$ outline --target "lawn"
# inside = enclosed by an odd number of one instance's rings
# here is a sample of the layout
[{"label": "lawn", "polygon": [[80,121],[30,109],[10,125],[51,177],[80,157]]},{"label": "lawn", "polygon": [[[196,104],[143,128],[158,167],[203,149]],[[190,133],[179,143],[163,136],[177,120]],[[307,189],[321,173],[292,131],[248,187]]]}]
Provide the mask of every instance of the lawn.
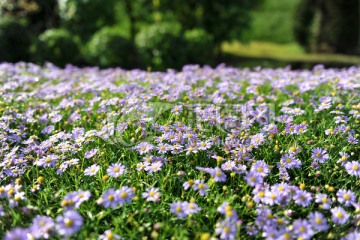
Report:
[{"label": "lawn", "polygon": [[326,69],[320,65],[311,70],[267,69],[262,67],[241,69],[221,65],[214,68],[191,65],[184,67],[182,71],[150,72],[135,70],[87,68],[78,68],[68,65],[64,70],[49,64],[43,67],[28,63],[9,64],[3,63],[0,67],[0,237],[6,239],[216,239],[358,239],[360,219],[360,157],[359,134],[360,112],[360,70],[357,66],[345,69]]},{"label": "lawn", "polygon": [[[224,60],[235,66],[245,66],[250,63],[250,65],[265,65],[265,66],[274,67],[296,64],[300,67],[311,67],[317,64],[323,64],[331,66],[343,66],[360,65],[360,57],[355,55],[330,54],[310,53],[306,53],[297,43],[281,43],[283,44],[269,42],[253,41],[246,43],[235,42],[229,43],[224,43],[222,47],[223,53],[228,56]],[[255,64],[251,64],[252,60]]]}]

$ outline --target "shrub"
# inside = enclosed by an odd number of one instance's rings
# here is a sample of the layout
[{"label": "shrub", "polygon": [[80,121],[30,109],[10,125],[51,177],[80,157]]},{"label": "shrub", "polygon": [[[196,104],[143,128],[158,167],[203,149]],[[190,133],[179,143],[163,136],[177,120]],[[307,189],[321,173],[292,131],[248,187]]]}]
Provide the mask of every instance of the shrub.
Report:
[{"label": "shrub", "polygon": [[189,30],[185,32],[185,39],[187,43],[187,63],[202,64],[213,64],[215,60],[215,52],[214,54],[215,45],[213,39],[213,37],[204,30],[202,29],[192,29],[194,30]]},{"label": "shrub", "polygon": [[26,27],[18,21],[14,19],[10,18],[5,18],[0,20],[0,61],[15,62],[28,60],[29,49],[31,42],[31,38],[30,33]]},{"label": "shrub", "polygon": [[84,54],[86,58],[89,63],[103,67],[110,67],[119,66],[123,68],[128,68],[133,66],[135,59],[135,52],[134,48],[129,39],[115,29],[107,28],[103,28],[92,36],[91,40],[88,43]]},{"label": "shrub", "polygon": [[184,38],[182,37],[181,26],[176,23],[157,23],[150,26],[141,29],[136,38],[136,45],[140,54],[141,61],[143,66],[150,66],[156,70],[162,70],[168,68],[175,68],[179,69],[182,65],[186,64],[186,47]]},{"label": "shrub", "polygon": [[47,30],[39,36],[36,48],[36,60],[39,62],[44,63],[45,61],[49,61],[56,65],[60,66],[64,66],[68,63],[77,64],[81,58],[80,54],[79,45],[79,40],[73,35],[68,31],[64,29],[51,29]]}]

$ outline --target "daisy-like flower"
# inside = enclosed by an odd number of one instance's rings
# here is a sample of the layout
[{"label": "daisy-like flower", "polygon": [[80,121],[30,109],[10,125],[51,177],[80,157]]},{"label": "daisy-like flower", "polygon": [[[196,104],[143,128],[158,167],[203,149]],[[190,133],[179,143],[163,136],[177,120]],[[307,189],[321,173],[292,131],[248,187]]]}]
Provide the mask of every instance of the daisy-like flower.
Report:
[{"label": "daisy-like flower", "polygon": [[320,207],[323,209],[330,209],[331,205],[331,201],[326,194],[318,193],[315,198],[315,202],[320,204]]},{"label": "daisy-like flower", "polygon": [[84,175],[87,176],[92,176],[96,175],[99,170],[100,170],[100,166],[96,164],[94,164],[92,165],[86,169],[85,168]]},{"label": "daisy-like flower", "polygon": [[184,218],[188,216],[186,215],[188,215],[186,211],[187,207],[187,204],[185,204],[182,202],[175,202],[170,205],[170,212],[174,214],[179,218]]},{"label": "daisy-like flower", "polygon": [[183,186],[185,191],[186,191],[195,184],[194,180],[190,179],[189,180],[185,182],[182,186]]},{"label": "daisy-like flower", "polygon": [[202,209],[194,202],[189,201],[191,202],[190,203],[184,202],[184,204],[185,210],[184,210],[187,215],[195,214],[196,213]]},{"label": "daisy-like flower", "polygon": [[251,171],[250,171],[244,176],[244,180],[251,186],[254,187],[263,183],[263,178],[260,176]]},{"label": "daisy-like flower", "polygon": [[226,176],[221,170],[219,167],[215,167],[217,168],[213,169],[209,172],[212,177],[213,177],[216,182],[226,182]]},{"label": "daisy-like flower", "polygon": [[100,235],[98,239],[101,240],[107,240],[120,239],[121,237],[121,236],[112,232],[112,230],[107,230],[103,233],[105,234]]},{"label": "daisy-like flower", "polygon": [[314,235],[314,231],[313,231],[312,227],[308,221],[303,219],[298,219],[293,222],[293,228],[294,232],[298,238],[305,239],[309,239]]},{"label": "daisy-like flower", "polygon": [[327,159],[328,161],[329,156],[326,151],[327,150],[324,150],[320,148],[314,148],[313,150],[312,148],[312,153],[311,157],[317,161],[321,163],[324,163]]},{"label": "daisy-like flower", "polygon": [[98,149],[93,149],[85,153],[84,158],[89,159],[93,157],[94,155],[95,157],[95,155],[98,151]]},{"label": "daisy-like flower", "polygon": [[98,204],[101,204],[106,208],[112,207],[113,208],[117,206],[119,202],[119,198],[117,193],[116,192],[113,188],[110,188],[103,193],[102,197],[98,200]]},{"label": "daisy-like flower", "polygon": [[81,215],[77,212],[73,210],[70,210],[65,212],[62,216],[58,216],[56,219],[56,228],[57,232],[61,235],[70,236],[79,231],[83,224],[83,219]]},{"label": "daisy-like flower", "polygon": [[297,168],[301,167],[302,164],[300,160],[296,158],[293,154],[286,154],[282,156],[280,162],[283,166],[284,167],[289,169],[293,168]]},{"label": "daisy-like flower", "polygon": [[125,173],[126,169],[126,168],[123,164],[119,163],[114,163],[108,167],[107,170],[108,175],[112,177],[116,178]]},{"label": "daisy-like flower", "polygon": [[260,133],[258,134],[256,134],[251,137],[251,141],[250,144],[254,146],[256,148],[257,148],[265,142],[265,139],[264,134]]},{"label": "daisy-like flower", "polygon": [[354,230],[354,231],[349,233],[345,236],[342,238],[340,239],[343,240],[359,240],[360,238],[360,232],[358,230]]},{"label": "daisy-like flower", "polygon": [[133,189],[127,186],[123,186],[121,189],[116,191],[116,193],[118,196],[118,202],[121,206],[122,205],[126,203],[131,203],[131,202],[134,197],[134,193]]},{"label": "daisy-like flower", "polygon": [[345,168],[348,174],[354,176],[360,177],[360,163],[357,161],[350,161],[352,162],[348,162],[345,164]]},{"label": "daisy-like flower", "polygon": [[195,180],[193,187],[194,190],[199,190],[199,195],[202,196],[203,196],[207,195],[208,191],[207,193],[208,188],[209,188],[207,184],[206,185],[203,179],[201,180]]},{"label": "daisy-like flower", "polygon": [[142,197],[146,199],[146,201],[158,202],[160,199],[161,193],[160,193],[158,188],[147,188],[145,192],[143,194],[142,192]]},{"label": "daisy-like flower", "polygon": [[346,206],[350,206],[354,203],[356,203],[356,198],[355,193],[349,190],[345,190],[341,189],[337,191],[337,199],[340,204],[344,204]]},{"label": "daisy-like flower", "polygon": [[263,178],[264,178],[269,174],[270,170],[269,166],[268,165],[265,161],[261,160],[256,162],[252,165],[252,166],[250,170],[252,172],[257,175],[258,175]]},{"label": "daisy-like flower", "polygon": [[328,228],[327,220],[326,219],[323,215],[322,213],[316,212],[311,212],[309,216],[309,220],[311,224],[316,231],[326,231]]},{"label": "daisy-like flower", "polygon": [[51,232],[53,229],[55,225],[55,224],[52,218],[45,216],[41,216],[37,215],[33,220],[32,224],[30,228],[31,235],[35,238],[43,238],[48,239],[50,236]]},{"label": "daisy-like flower", "polygon": [[339,152],[339,153],[341,157],[341,158],[336,162],[341,163],[342,167],[344,165],[348,162],[350,155],[348,153],[344,152]]},{"label": "daisy-like flower", "polygon": [[348,143],[355,145],[359,143],[358,139],[356,139],[353,135],[349,135],[347,139]]},{"label": "daisy-like flower", "polygon": [[8,232],[7,231],[4,237],[4,240],[28,240],[28,230],[26,229],[19,228],[15,228]]},{"label": "daisy-like flower", "polygon": [[219,235],[220,235],[220,239],[225,240],[232,240],[236,238],[237,228],[236,224],[233,224],[231,221],[223,220],[216,224],[215,233]]},{"label": "daisy-like flower", "polygon": [[296,191],[293,196],[293,199],[295,203],[303,207],[307,207],[311,202],[313,198],[312,197],[310,193],[303,190],[296,190]]},{"label": "daisy-like flower", "polygon": [[342,207],[336,207],[330,210],[332,214],[332,220],[335,224],[339,225],[343,225],[344,224],[349,220],[350,216]]}]

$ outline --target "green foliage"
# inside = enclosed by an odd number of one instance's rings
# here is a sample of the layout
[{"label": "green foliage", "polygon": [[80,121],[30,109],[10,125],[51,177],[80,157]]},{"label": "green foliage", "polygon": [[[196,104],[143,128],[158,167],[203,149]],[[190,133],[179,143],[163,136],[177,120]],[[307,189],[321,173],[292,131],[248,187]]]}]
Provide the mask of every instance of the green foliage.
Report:
[{"label": "green foliage", "polygon": [[293,26],[296,22],[294,16],[297,5],[300,0],[279,0],[275,1],[271,0],[264,0],[262,4],[250,13],[251,17],[250,29],[246,31],[246,35],[245,40],[258,41],[265,41],[277,43],[289,43],[294,41]]},{"label": "green foliage", "polygon": [[189,30],[184,33],[187,47],[187,63],[202,64],[213,64],[215,60],[215,55],[214,51],[215,45],[213,39],[213,37],[204,30],[202,29],[192,29],[194,30]]},{"label": "green foliage", "polygon": [[31,42],[31,38],[30,33],[26,27],[18,21],[14,19],[10,18],[5,18],[0,20],[0,61],[14,62],[28,60],[28,53]]},{"label": "green foliage", "polygon": [[21,16],[27,20],[27,27],[32,31],[30,32],[38,34],[49,28],[53,28],[58,26],[59,22],[58,7],[58,2],[53,0],[4,0],[0,2],[0,16],[11,16],[15,18]]},{"label": "green foliage", "polygon": [[124,68],[128,68],[133,66],[135,53],[134,52],[134,48],[129,39],[115,29],[108,28],[104,28],[93,35],[93,36],[87,45],[85,53],[84,53],[88,62],[95,65],[99,65],[102,67],[108,67],[119,66]]},{"label": "green foliage", "polygon": [[179,0],[160,0],[159,8],[165,13],[171,12],[175,19],[181,23],[182,27],[186,30],[196,28],[201,28],[212,35],[217,46],[223,41],[241,38],[244,32],[250,25],[250,11],[262,0],[218,0],[220,1],[206,0],[202,1],[194,0],[183,1]]},{"label": "green foliage", "polygon": [[68,63],[75,64],[79,62],[80,58],[80,53],[78,41],[75,36],[68,31],[64,29],[49,29],[40,35],[36,45],[36,60],[39,62],[44,63],[45,61],[49,61],[59,66],[64,66]]},{"label": "green foliage", "polygon": [[181,34],[181,28],[180,24],[167,22],[165,23],[159,23],[143,28],[136,37],[136,45],[139,51],[142,65],[146,67],[149,66],[156,70],[159,70],[167,68],[179,68],[186,63],[186,56],[185,41]]},{"label": "green foliage", "polygon": [[95,32],[106,26],[111,25],[115,23],[115,16],[114,9],[116,0],[108,0],[105,2],[102,0],[59,0],[59,14],[62,21],[62,25],[72,32],[80,36],[82,40],[88,40],[94,32]]}]

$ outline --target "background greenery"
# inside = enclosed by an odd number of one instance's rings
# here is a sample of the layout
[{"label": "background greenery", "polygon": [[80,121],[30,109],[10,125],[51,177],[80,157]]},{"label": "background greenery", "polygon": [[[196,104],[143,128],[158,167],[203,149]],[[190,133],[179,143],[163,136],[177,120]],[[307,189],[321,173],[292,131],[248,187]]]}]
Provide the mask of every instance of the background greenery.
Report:
[{"label": "background greenery", "polygon": [[237,66],[251,66],[280,67],[288,65],[298,68],[306,68],[321,63],[327,66],[341,67],[360,63],[359,52],[359,0],[342,1],[338,0],[221,0],[217,1],[207,0],[107,0],[105,5],[103,0],[2,0],[0,4],[0,61],[16,62],[21,61],[31,61],[43,65],[47,60],[62,67],[69,63],[80,66],[95,65],[103,67],[143,68],[157,70],[172,68],[180,69],[185,63],[215,65],[221,62]]}]

